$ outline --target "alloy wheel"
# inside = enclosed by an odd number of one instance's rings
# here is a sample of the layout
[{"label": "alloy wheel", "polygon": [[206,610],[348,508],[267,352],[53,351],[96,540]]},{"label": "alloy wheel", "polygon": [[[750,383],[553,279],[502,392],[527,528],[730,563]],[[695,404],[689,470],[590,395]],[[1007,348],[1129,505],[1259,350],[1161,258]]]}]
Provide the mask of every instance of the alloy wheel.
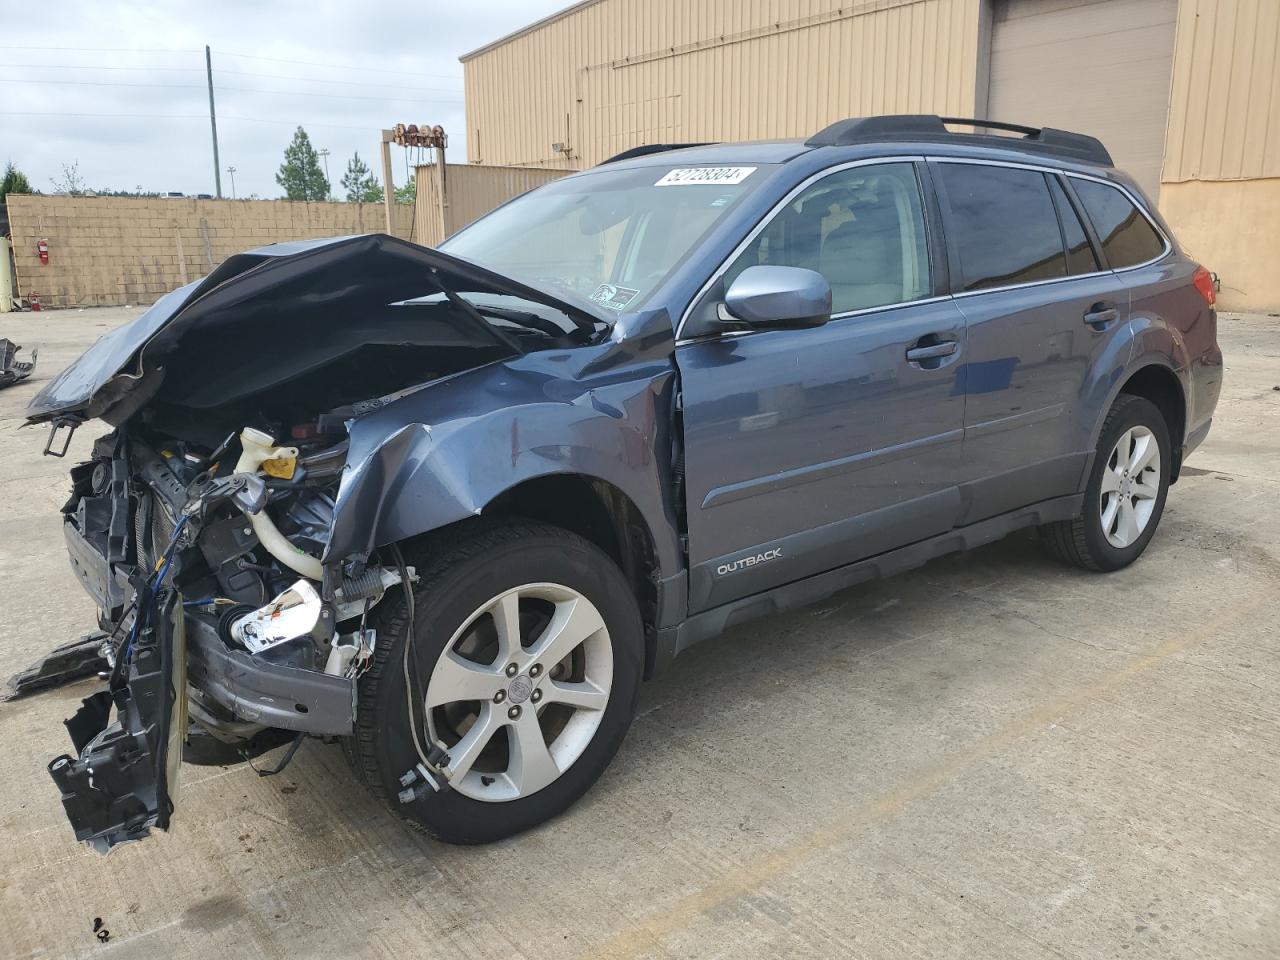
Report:
[{"label": "alloy wheel", "polygon": [[532,583],[513,588],[489,600],[469,617],[444,648],[429,678],[425,698],[428,732],[448,749],[451,788],[472,799],[495,802],[519,799],[542,790],[566,771],[590,744],[605,714],[613,678],[612,642],[600,612],[587,598],[571,588],[551,583]]},{"label": "alloy wheel", "polygon": [[1120,436],[1103,469],[1100,490],[1100,522],[1107,541],[1114,547],[1127,548],[1139,539],[1150,522],[1160,490],[1161,478],[1161,464],[1159,444],[1151,430],[1139,424],[1127,430]]}]

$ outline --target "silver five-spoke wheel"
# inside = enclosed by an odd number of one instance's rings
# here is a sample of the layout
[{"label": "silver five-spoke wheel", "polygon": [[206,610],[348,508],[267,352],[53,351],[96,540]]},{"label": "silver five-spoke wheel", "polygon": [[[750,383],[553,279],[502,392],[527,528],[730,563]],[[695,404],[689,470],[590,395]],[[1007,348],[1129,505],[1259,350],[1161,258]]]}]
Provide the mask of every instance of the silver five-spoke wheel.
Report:
[{"label": "silver five-spoke wheel", "polygon": [[482,801],[510,801],[531,795],[552,783],[574,763],[592,741],[608,703],[614,671],[612,645],[602,615],[588,599],[568,587],[551,583],[530,583],[503,592],[475,611],[445,646],[431,674],[425,694],[428,733],[449,750],[451,787],[465,796]]},{"label": "silver five-spoke wheel", "polygon": [[1151,520],[1161,483],[1159,444],[1150,429],[1138,424],[1121,434],[1103,470],[1100,488],[1100,517],[1103,533],[1112,547],[1127,548],[1140,537]]}]

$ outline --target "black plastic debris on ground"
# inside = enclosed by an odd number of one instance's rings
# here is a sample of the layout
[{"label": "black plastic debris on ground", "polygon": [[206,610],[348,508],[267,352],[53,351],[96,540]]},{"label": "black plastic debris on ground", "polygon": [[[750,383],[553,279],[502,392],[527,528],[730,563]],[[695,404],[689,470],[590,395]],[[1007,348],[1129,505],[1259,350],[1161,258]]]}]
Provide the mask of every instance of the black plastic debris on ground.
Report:
[{"label": "black plastic debris on ground", "polygon": [[23,348],[7,338],[0,338],[0,388],[10,386],[29,377],[35,368],[39,348],[33,348],[30,352],[30,360],[17,360],[17,355]]},{"label": "black plastic debris on ground", "polygon": [[106,633],[94,631],[78,640],[55,648],[34,664],[11,678],[8,682],[8,688],[0,693],[0,701],[10,701],[29,694],[56,687],[81,679],[94,676],[109,669],[105,654]]}]

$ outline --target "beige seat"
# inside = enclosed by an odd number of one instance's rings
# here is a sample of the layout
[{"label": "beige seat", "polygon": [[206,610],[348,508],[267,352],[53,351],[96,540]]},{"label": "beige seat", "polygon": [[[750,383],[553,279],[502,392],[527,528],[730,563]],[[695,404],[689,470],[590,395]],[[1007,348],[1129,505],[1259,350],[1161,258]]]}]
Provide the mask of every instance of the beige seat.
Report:
[{"label": "beige seat", "polygon": [[887,191],[871,199],[857,201],[848,207],[853,219],[841,224],[831,231],[822,243],[819,269],[831,285],[833,298],[833,313],[839,313],[899,302],[903,299],[903,276],[901,224],[898,209]]}]

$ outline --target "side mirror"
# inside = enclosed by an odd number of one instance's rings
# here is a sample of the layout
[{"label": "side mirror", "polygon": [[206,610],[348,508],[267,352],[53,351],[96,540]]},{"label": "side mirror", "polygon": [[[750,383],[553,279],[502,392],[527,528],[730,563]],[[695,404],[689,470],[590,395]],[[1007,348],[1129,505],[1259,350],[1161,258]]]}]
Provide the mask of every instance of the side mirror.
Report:
[{"label": "side mirror", "polygon": [[722,318],[757,328],[795,329],[821,326],[831,318],[832,293],[828,282],[819,272],[803,268],[774,265],[759,265],[747,268],[735,279],[725,294],[724,311],[729,316]]}]

